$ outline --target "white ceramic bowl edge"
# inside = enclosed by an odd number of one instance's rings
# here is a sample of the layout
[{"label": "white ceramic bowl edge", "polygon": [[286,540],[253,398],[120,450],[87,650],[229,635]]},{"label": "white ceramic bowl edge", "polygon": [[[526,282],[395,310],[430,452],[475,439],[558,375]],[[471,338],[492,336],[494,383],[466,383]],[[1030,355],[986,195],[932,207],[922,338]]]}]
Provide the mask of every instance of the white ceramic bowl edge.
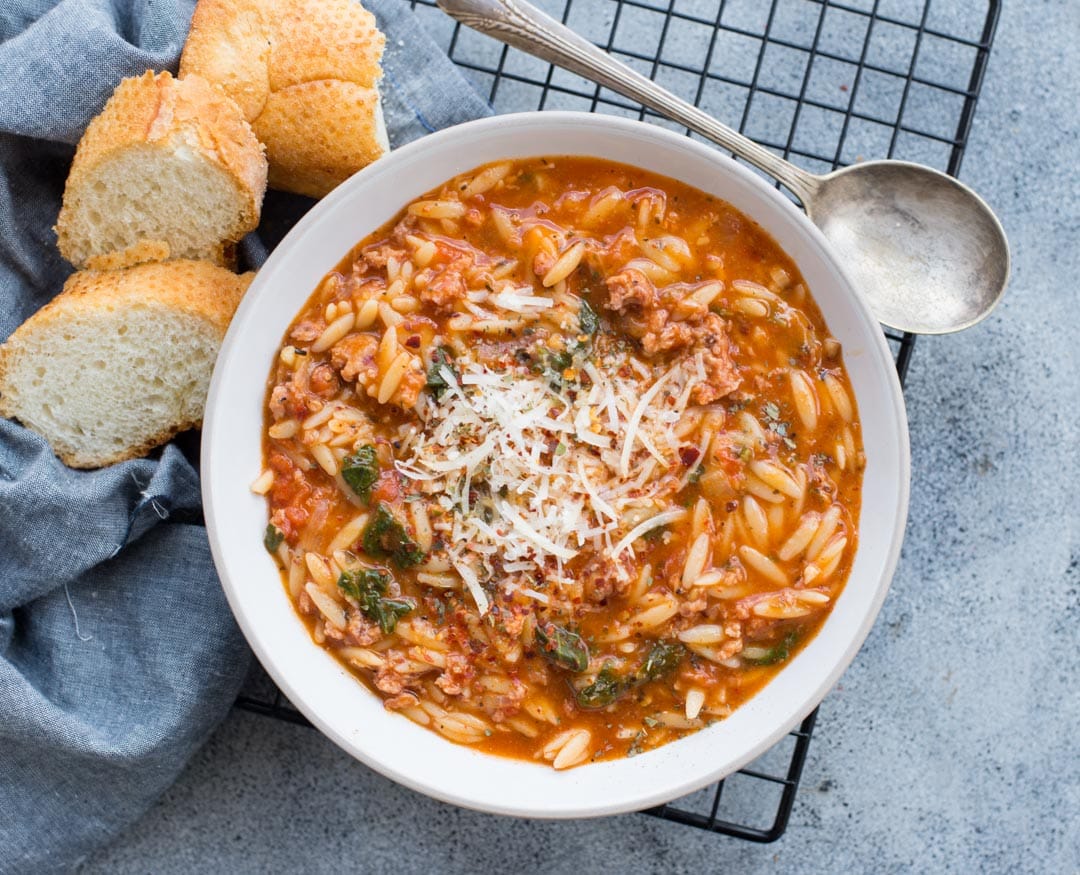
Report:
[{"label": "white ceramic bowl edge", "polygon": [[[261,663],[293,703],[343,749],[394,780],[439,799],[491,812],[534,817],[582,817],[636,810],[677,798],[731,773],[768,749],[813,709],[849,665],[873,624],[895,570],[906,520],[910,466],[906,416],[892,357],[878,326],[816,229],[788,200],[751,171],[698,142],[641,122],[587,114],[547,112],[493,117],[433,134],[394,152],[347,181],[313,209],[277,247],[253,283],[233,320],[219,357],[207,403],[202,446],[203,499],[212,552],[232,610]],[[634,758],[593,764],[562,773],[534,764],[485,755],[451,743],[391,712],[323,650],[314,645],[292,607],[260,540],[267,520],[265,500],[248,490],[261,468],[262,409],[269,370],[285,330],[322,277],[362,238],[395,215],[407,202],[457,174],[492,160],[541,155],[595,155],[674,177],[727,200],[762,225],[799,266],[832,331],[841,342],[859,407],[867,456],[858,552],[849,582],[820,633],[765,688],[729,718],[687,738]]]}]

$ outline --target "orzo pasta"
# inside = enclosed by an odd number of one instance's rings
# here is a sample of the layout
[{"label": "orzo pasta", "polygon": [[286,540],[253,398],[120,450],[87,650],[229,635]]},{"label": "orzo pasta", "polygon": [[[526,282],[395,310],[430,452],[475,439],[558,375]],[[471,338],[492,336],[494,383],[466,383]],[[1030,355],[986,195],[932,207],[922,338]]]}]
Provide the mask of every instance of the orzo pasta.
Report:
[{"label": "orzo pasta", "polygon": [[477,169],[410,204],[397,218],[361,242],[313,294],[285,337],[268,386],[264,469],[252,487],[271,504],[266,546],[280,563],[288,590],[317,643],[329,649],[393,709],[456,742],[563,767],[641,752],[723,718],[767,682],[818,629],[844,585],[856,547],[863,456],[857,410],[840,354],[796,267],[764,231],[728,204],[670,179],[595,158],[514,160]]}]

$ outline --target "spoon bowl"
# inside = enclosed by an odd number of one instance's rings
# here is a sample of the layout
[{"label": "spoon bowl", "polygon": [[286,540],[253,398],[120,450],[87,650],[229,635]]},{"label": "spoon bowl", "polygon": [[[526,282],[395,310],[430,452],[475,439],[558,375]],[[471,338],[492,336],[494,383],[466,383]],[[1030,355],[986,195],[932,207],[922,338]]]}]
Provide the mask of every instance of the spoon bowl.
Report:
[{"label": "spoon bowl", "polygon": [[964,329],[983,319],[1003,296],[1009,273],[1009,252],[1004,230],[992,211],[976,193],[950,176],[921,165],[897,161],[875,161],[856,164],[816,179],[818,187],[805,203],[809,217],[820,227],[882,324],[917,334],[940,334]]},{"label": "spoon bowl", "polygon": [[439,7],[461,23],[631,98],[715,142],[779,181],[799,199],[811,220],[820,227],[851,274],[877,319],[886,326],[915,333],[939,334],[962,330],[986,317],[1003,295],[1009,272],[1009,250],[1002,226],[988,205],[971,190],[945,174],[921,165],[891,160],[860,163],[823,176],[813,175],[790,163],[656,84],[523,0],[438,0]]}]

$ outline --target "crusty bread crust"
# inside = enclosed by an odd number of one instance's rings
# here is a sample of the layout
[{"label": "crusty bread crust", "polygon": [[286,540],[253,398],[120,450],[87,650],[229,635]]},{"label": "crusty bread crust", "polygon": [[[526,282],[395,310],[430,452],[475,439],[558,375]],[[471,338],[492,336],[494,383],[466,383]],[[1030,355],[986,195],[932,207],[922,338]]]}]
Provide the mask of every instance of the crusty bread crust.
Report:
[{"label": "crusty bread crust", "polygon": [[199,0],[181,60],[181,76],[200,75],[220,85],[240,106],[268,151],[271,187],[320,198],[357,171],[385,153],[387,146],[378,108],[377,86],[385,38],[378,30],[373,16],[354,0]]},{"label": "crusty bread crust", "polygon": [[[233,101],[220,89],[196,75],[178,81],[169,73],[147,71],[144,75],[122,80],[100,114],[91,121],[78,145],[66,185],[63,205],[56,226],[60,252],[77,267],[85,267],[88,259],[80,258],[71,235],[71,214],[74,200],[87,184],[94,168],[121,150],[149,146],[170,150],[180,141],[223,169],[235,183],[242,205],[237,221],[224,240],[233,243],[257,226],[266,185],[267,165],[261,144]],[[165,241],[145,241],[151,253]]]},{"label": "crusty bread crust", "polygon": [[180,63],[179,74],[182,79],[197,74],[222,88],[239,106],[249,124],[260,114],[270,92],[269,75],[271,16],[271,3],[258,0],[204,0],[196,5]]},{"label": "crusty bread crust", "polygon": [[269,82],[272,93],[302,83],[320,80],[341,80],[374,89],[382,75],[380,64],[385,45],[385,37],[377,28],[375,17],[356,0],[271,0],[271,6],[276,8],[270,44]]},{"label": "crusty bread crust", "polygon": [[379,145],[376,127],[378,96],[374,90],[338,80],[317,80],[291,86],[271,94],[263,111],[254,123],[256,134],[266,143],[270,169],[270,186],[317,198],[323,196],[362,167],[381,157],[385,150]]},{"label": "crusty bread crust", "polygon": [[[205,323],[207,329],[220,343],[254,273],[238,275],[206,261],[175,260],[170,262],[144,264],[124,270],[77,272],[69,278],[60,294],[22,324],[0,348],[0,416],[18,419],[20,415],[20,387],[12,382],[14,371],[21,358],[31,354],[27,341],[44,328],[70,321],[81,314],[115,313],[119,322],[134,309],[160,311],[162,320],[185,315]],[[80,448],[69,450],[53,446],[62,462],[72,468],[95,468],[142,456],[182,431],[201,426],[201,416],[172,423],[157,433],[144,438],[118,452],[105,455],[93,455]],[[53,444],[53,435],[42,435]]]},{"label": "crusty bread crust", "polygon": [[212,325],[222,338],[246,290],[254,276],[254,271],[239,275],[209,262],[192,260],[175,260],[170,262],[145,264],[119,271],[83,271],[72,274],[67,280],[61,293],[30,318],[12,334],[12,340],[33,323],[64,317],[80,312],[112,311],[122,313],[130,307],[151,302],[166,309],[202,318]]},{"label": "crusty bread crust", "polygon": [[171,252],[170,245],[166,241],[152,240],[143,240],[138,243],[123,249],[91,257],[86,260],[86,269],[95,271],[118,270],[144,263],[165,261],[169,259]]},{"label": "crusty bread crust", "polygon": [[[89,258],[86,263],[86,270],[96,271],[119,270],[151,262],[168,261],[171,256],[171,248],[167,242],[155,240],[144,240],[129,247]],[[237,244],[222,242],[213,247],[203,260],[235,272],[237,266]]]}]

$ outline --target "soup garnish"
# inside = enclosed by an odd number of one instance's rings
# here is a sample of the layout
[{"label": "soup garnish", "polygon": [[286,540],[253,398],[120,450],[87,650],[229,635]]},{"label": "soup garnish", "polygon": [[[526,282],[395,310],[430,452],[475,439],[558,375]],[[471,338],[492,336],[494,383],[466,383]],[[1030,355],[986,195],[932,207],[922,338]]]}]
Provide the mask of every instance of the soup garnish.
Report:
[{"label": "soup garnish", "polygon": [[775,675],[815,634],[842,590],[855,552],[864,459],[857,413],[840,352],[794,263],[761,228],[728,204],[674,180],[600,159],[563,157],[500,162],[463,174],[416,201],[358,245],[320,285],[291,325],[271,374],[266,402],[265,469],[253,488],[270,499],[266,547],[281,563],[288,592],[314,636],[393,709],[459,743],[564,767],[642,752],[724,718]]}]

